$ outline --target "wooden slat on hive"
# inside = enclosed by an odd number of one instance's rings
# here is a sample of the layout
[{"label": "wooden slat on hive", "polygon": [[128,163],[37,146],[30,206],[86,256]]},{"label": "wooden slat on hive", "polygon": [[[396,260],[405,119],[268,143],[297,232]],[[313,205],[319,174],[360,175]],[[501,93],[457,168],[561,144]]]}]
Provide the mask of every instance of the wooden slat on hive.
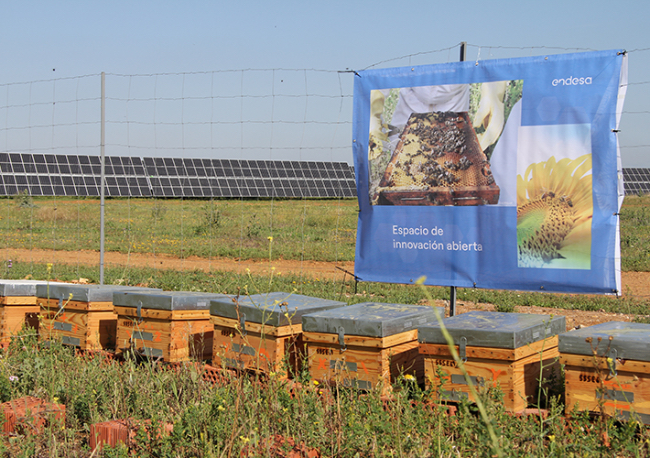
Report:
[{"label": "wooden slat on hive", "polygon": [[[296,357],[295,353],[299,351],[299,334],[293,333],[289,326],[285,326],[277,328],[246,322],[246,335],[233,327],[238,322],[218,317],[212,316],[213,323],[221,323],[228,322],[230,326],[226,325],[214,324],[213,365],[231,367],[236,369],[279,373],[280,377],[287,378],[291,376],[291,372],[299,369],[301,357]],[[264,334],[253,330],[264,330]]]},{"label": "wooden slat on hive", "polygon": [[[121,353],[130,348],[132,342],[137,350],[141,350],[153,357],[159,356],[166,362],[176,362],[185,361],[193,358],[202,359],[210,359],[212,355],[213,340],[213,327],[208,314],[193,310],[177,311],[172,312],[149,309],[143,309],[141,313],[142,319],[133,319],[131,315],[122,314],[123,309],[134,311],[132,307],[115,307],[118,314],[116,341],[117,352]],[[170,318],[157,318],[162,315]],[[168,312],[161,314],[157,312]]]}]

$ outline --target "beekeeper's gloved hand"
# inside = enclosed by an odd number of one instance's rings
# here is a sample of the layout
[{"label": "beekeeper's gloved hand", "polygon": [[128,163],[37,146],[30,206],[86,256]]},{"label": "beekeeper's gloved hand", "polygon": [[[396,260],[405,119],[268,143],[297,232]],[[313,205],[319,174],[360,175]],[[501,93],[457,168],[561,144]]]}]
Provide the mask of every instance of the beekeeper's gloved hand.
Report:
[{"label": "beekeeper's gloved hand", "polygon": [[484,132],[478,135],[478,139],[482,150],[485,151],[488,147],[496,142],[502,132],[504,125],[504,99],[507,81],[498,81],[494,82],[484,83],[481,86],[481,97],[478,109],[473,120],[473,128],[481,126],[485,128]]}]

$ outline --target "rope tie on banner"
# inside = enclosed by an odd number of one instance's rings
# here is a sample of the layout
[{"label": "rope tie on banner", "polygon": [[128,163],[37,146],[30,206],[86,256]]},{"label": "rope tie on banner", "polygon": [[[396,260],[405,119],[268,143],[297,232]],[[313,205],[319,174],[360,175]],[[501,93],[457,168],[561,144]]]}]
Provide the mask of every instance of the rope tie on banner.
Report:
[{"label": "rope tie on banner", "polygon": [[347,69],[344,71],[338,71],[338,73],[352,73],[356,76],[361,78],[361,76],[358,72],[354,70]]}]

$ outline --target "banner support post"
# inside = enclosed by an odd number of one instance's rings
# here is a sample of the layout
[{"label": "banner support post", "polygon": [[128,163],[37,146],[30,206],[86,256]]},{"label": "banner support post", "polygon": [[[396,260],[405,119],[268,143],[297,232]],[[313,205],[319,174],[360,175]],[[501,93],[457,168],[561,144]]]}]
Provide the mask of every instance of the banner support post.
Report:
[{"label": "banner support post", "polygon": [[[454,286],[450,286],[450,309],[449,313],[450,317],[455,316],[456,314],[456,308],[457,288]],[[460,60],[461,62],[465,61],[466,55],[466,47],[467,43],[463,41],[460,44]]]}]

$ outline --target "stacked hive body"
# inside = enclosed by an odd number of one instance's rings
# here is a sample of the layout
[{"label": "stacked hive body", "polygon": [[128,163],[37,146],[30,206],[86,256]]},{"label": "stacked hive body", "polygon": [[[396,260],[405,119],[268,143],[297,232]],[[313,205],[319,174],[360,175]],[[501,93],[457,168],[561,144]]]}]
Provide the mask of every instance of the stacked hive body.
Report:
[{"label": "stacked hive body", "polygon": [[19,334],[25,324],[31,327],[38,331],[39,324],[38,315],[41,307],[37,304],[36,289],[38,285],[42,285],[47,288],[48,282],[44,281],[26,280],[2,280],[0,283],[0,345],[7,345],[10,341],[12,336]]},{"label": "stacked hive body", "polygon": [[79,347],[83,350],[106,350],[115,348],[117,317],[114,311],[113,300],[113,293],[117,291],[156,291],[152,289],[122,286],[104,285],[70,285],[51,284],[37,286],[38,305],[42,307],[43,321],[41,336],[47,339],[59,337],[63,344]]},{"label": "stacked hive body", "polygon": [[229,299],[212,301],[211,316],[215,331],[214,340],[213,365],[243,370],[250,370],[266,372],[276,372],[279,376],[288,377],[300,369],[303,357],[301,335],[302,329],[301,318],[307,313],[341,307],[347,305],[342,302],[280,292]]},{"label": "stacked hive body", "polygon": [[646,424],[650,423],[650,335],[650,325],[641,323],[609,322],[565,333],[559,336],[560,361],[565,367],[566,411],[570,412],[574,409],[608,414],[621,418],[633,418]]},{"label": "stacked hive body", "polygon": [[[453,339],[456,348],[472,383],[476,388],[497,386],[503,391],[505,409],[515,412],[523,411],[530,402],[535,402],[540,389],[540,363],[545,369],[541,380],[545,380],[558,365],[558,333],[565,331],[565,318],[529,314],[486,312],[476,311],[444,319],[444,325]],[[462,397],[474,400],[465,377],[453,358],[439,323],[431,323],[419,328],[420,353],[424,356],[424,363],[427,385],[443,400],[459,401]]]},{"label": "stacked hive body", "polygon": [[[342,308],[310,314],[303,317],[303,338],[307,346],[310,375],[316,380],[369,390],[380,384],[383,389],[389,389],[391,380],[401,374],[409,374],[421,379],[422,370],[419,366],[417,332],[417,327],[435,319],[435,312],[433,307],[377,303],[362,303]],[[439,312],[445,313],[440,307]]]},{"label": "stacked hive body", "polygon": [[212,358],[213,328],[210,318],[210,301],[216,299],[228,299],[228,297],[220,294],[193,292],[117,292],[112,296],[118,318],[117,325],[117,354],[121,353],[130,348],[148,357],[161,358],[166,362],[179,362],[194,358],[200,360]]}]

